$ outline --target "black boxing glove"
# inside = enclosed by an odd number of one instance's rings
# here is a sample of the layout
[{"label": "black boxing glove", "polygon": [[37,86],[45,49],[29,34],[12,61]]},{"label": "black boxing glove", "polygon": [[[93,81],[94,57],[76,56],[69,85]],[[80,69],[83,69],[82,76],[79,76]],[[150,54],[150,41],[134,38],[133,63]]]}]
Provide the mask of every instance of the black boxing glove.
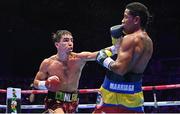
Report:
[{"label": "black boxing glove", "polygon": [[113,45],[118,41],[116,40],[124,36],[125,34],[124,30],[123,32],[124,27],[123,29],[123,24],[119,25],[112,26],[110,29],[110,32],[112,40],[112,43]]},{"label": "black boxing glove", "polygon": [[111,59],[110,56],[112,56],[112,52],[109,51],[105,49],[101,49],[103,50],[100,50],[98,54],[97,53],[96,61],[101,65],[105,67],[110,70],[110,65],[115,61]]}]

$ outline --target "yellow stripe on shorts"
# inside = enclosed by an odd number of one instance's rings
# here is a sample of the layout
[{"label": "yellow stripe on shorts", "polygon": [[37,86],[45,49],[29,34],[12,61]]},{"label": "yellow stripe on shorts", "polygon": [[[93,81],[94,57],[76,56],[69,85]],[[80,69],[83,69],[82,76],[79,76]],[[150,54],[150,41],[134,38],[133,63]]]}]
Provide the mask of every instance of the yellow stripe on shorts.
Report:
[{"label": "yellow stripe on shorts", "polygon": [[119,104],[124,106],[127,107],[131,108],[143,106],[144,99],[143,94],[143,92],[142,91],[137,93],[131,94],[118,93],[112,92],[107,90],[101,86],[100,90],[102,97],[104,103],[109,104],[113,104],[117,105]]}]

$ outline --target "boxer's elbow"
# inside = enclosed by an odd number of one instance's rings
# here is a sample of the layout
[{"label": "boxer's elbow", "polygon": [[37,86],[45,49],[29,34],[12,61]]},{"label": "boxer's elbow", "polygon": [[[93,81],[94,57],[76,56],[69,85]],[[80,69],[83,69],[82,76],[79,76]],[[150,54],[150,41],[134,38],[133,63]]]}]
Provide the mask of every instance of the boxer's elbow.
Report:
[{"label": "boxer's elbow", "polygon": [[36,88],[37,90],[38,86],[39,80],[34,79],[36,80],[33,81],[33,85],[35,89]]},{"label": "boxer's elbow", "polygon": [[122,77],[125,73],[126,75],[127,69],[122,63],[121,63],[114,62],[111,66],[111,70],[117,74],[121,75]]}]

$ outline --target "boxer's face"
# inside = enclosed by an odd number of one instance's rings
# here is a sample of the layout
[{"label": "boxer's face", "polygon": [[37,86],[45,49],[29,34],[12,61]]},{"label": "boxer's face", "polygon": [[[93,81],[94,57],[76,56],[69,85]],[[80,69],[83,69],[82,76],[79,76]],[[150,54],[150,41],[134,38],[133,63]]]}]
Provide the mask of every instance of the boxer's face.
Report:
[{"label": "boxer's face", "polygon": [[122,20],[122,24],[124,24],[124,28],[126,33],[129,33],[133,31],[132,29],[134,29],[134,25],[136,24],[136,18],[134,16],[130,15],[130,12],[127,8],[124,12],[124,16]]},{"label": "boxer's face", "polygon": [[55,44],[57,48],[58,49],[62,51],[69,52],[73,51],[73,37],[71,35],[67,34],[64,35],[63,34],[59,42],[55,42],[57,43]]}]

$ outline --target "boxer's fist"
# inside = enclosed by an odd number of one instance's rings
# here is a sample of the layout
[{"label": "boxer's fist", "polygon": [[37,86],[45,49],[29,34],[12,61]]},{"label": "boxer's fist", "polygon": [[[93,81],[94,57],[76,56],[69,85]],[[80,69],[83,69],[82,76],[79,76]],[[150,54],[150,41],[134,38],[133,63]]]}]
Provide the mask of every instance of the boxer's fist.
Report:
[{"label": "boxer's fist", "polygon": [[103,65],[103,61],[108,57],[112,56],[112,52],[108,50],[104,49],[103,49],[99,51],[97,55],[96,59],[98,62],[99,63],[102,65]]},{"label": "boxer's fist", "polygon": [[53,92],[58,91],[60,84],[60,80],[58,76],[52,76],[47,79],[45,84],[46,86],[49,91],[55,91]]},{"label": "boxer's fist", "polygon": [[97,62],[101,65],[109,69],[110,69],[110,66],[112,62],[115,62],[109,57],[112,56],[112,52],[109,51],[105,49],[103,49],[99,51],[96,58]]},{"label": "boxer's fist", "polygon": [[125,35],[124,31],[122,30],[124,29],[123,26],[125,25],[122,24],[120,25],[116,25],[111,27],[110,29],[110,33],[112,37],[116,39],[120,38]]},{"label": "boxer's fist", "polygon": [[110,30],[111,37],[112,41],[112,44],[115,45],[119,38],[123,37],[125,34],[124,30],[123,32],[124,27],[123,29],[123,24],[119,25],[116,25],[111,27]]}]

